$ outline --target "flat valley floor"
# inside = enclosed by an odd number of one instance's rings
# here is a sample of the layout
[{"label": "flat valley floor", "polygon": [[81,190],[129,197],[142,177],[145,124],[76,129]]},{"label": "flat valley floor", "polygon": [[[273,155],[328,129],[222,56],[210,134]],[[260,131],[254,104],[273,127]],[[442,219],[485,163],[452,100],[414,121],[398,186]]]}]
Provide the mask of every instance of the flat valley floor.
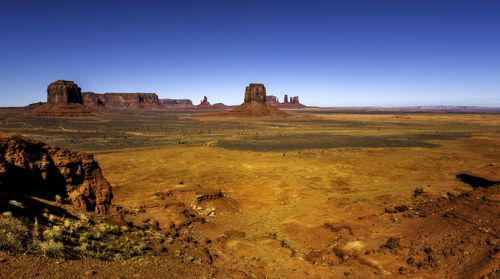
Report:
[{"label": "flat valley floor", "polygon": [[[21,135],[74,150],[93,153],[113,189],[115,205],[121,206],[135,223],[156,219],[160,231],[184,224],[178,239],[185,245],[202,242],[211,260],[188,261],[176,266],[181,277],[225,277],[223,273],[198,271],[206,264],[235,271],[230,277],[255,278],[479,278],[484,275],[494,278],[500,276],[500,194],[498,183],[500,176],[500,114],[416,113],[337,113],[325,111],[295,111],[292,118],[281,120],[236,120],[198,117],[191,113],[169,112],[100,114],[89,119],[32,118],[4,112],[0,113],[0,132]],[[107,267],[107,262],[100,262],[103,271],[90,274],[93,278],[120,278],[120,274],[109,275],[123,269]],[[196,218],[186,224],[186,215],[175,209],[179,204],[191,209]],[[15,265],[11,259],[10,273],[23,276],[22,264]],[[60,269],[53,261],[53,278],[67,265],[79,265],[68,260]],[[156,262],[147,267],[149,272],[168,268]],[[161,278],[166,273],[157,272],[148,276]]]}]

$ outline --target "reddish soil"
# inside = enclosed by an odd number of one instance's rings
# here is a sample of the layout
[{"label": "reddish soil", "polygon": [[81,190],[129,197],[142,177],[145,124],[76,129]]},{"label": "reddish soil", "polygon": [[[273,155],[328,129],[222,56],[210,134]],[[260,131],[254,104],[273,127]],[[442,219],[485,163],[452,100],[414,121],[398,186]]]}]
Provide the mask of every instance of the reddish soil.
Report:
[{"label": "reddish soil", "polygon": [[85,117],[92,116],[96,115],[96,111],[82,104],[75,103],[61,104],[48,104],[46,103],[33,109],[28,113],[41,117]]},{"label": "reddish soil", "polygon": [[198,116],[205,117],[211,117],[234,118],[256,118],[275,119],[280,118],[291,117],[291,115],[276,108],[266,102],[262,103],[255,101],[250,102],[241,104],[241,105],[227,112],[223,112],[209,113]]}]

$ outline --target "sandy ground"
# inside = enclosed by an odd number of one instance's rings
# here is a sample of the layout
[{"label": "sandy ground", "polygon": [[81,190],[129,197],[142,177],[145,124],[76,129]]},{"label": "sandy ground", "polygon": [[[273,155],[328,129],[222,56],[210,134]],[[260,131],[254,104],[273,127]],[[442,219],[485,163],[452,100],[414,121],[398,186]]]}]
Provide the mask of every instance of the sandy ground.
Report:
[{"label": "sandy ground", "polygon": [[[206,272],[202,274],[221,278],[239,276],[254,278],[397,278],[402,277],[425,278],[494,278],[499,276],[499,186],[476,189],[456,178],[463,173],[494,181],[500,181],[500,117],[495,114],[318,114],[302,118],[300,123],[288,122],[238,123],[246,128],[213,132],[201,144],[173,144],[122,148],[108,151],[96,150],[96,155],[105,176],[112,185],[115,197],[114,202],[130,212],[139,212],[129,217],[137,222],[146,218],[154,218],[165,231],[183,221],[166,202],[180,202],[204,218],[204,222],[193,222],[182,228],[211,241],[207,248],[214,259],[212,265],[239,272],[222,275]],[[402,147],[372,144],[334,147],[311,148],[307,143],[313,141],[310,133],[364,137],[376,141],[378,136],[396,136],[422,134],[447,134],[445,138],[425,139],[417,144]],[[161,278],[160,274],[133,273],[134,262],[121,271],[119,263],[99,263],[95,274],[113,274],[123,272],[124,277]],[[255,145],[251,148],[228,148],[219,142],[224,140],[239,142],[254,139],[257,144],[273,144],[277,147],[270,151],[255,151]],[[292,139],[307,133],[304,148],[280,146],[279,134]],[[173,265],[171,277],[187,277],[182,265]],[[201,201],[196,199],[205,192],[215,193],[220,190],[224,195]],[[16,269],[16,260],[9,259],[0,265],[5,270]],[[186,142],[196,142],[198,135],[182,135]],[[211,127],[215,120],[211,119],[196,125]],[[74,267],[63,262],[61,270]],[[159,260],[146,260],[152,267]],[[148,134],[132,131],[139,137]],[[63,278],[58,272],[53,278]],[[148,267],[142,270],[158,270]]]}]

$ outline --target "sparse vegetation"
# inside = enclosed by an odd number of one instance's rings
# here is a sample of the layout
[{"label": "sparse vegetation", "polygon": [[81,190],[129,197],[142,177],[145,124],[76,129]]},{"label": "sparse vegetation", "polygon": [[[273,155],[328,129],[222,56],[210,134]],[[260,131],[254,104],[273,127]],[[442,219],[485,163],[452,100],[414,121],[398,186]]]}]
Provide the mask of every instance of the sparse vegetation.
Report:
[{"label": "sparse vegetation", "polygon": [[25,220],[16,218],[11,216],[6,216],[4,213],[4,217],[0,217],[0,250],[6,250],[18,253],[23,253],[28,250],[31,238],[30,230]]},{"label": "sparse vegetation", "polygon": [[0,249],[17,253],[29,253],[42,255],[55,258],[97,258],[107,260],[122,260],[142,255],[163,253],[167,250],[160,244],[164,242],[164,235],[148,231],[143,231],[137,228],[131,229],[125,226],[111,225],[107,223],[91,224],[86,218],[83,221],[59,217],[48,213],[44,213],[41,220],[35,218],[31,221],[17,218],[12,216],[3,216],[0,220]]}]

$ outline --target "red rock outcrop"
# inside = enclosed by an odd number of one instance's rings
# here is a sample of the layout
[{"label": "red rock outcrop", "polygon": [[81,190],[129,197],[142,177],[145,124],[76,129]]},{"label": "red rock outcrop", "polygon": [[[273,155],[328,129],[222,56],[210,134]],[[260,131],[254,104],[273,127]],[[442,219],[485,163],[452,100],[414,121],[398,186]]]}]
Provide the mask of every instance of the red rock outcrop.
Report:
[{"label": "red rock outcrop", "polygon": [[54,199],[55,195],[62,195],[75,206],[82,209],[99,213],[107,213],[110,206],[112,197],[111,186],[104,177],[98,163],[93,159],[93,155],[85,153],[75,152],[33,140],[16,136],[0,136],[0,188],[2,192],[9,192],[49,199]]},{"label": "red rock outcrop", "polygon": [[73,81],[62,80],[58,80],[51,83],[47,88],[47,104],[61,104],[76,103],[83,104],[82,96],[81,92],[81,88],[76,85]]},{"label": "red rock outcrop", "polygon": [[142,110],[163,109],[159,101],[157,94],[153,93],[106,93],[102,94],[91,92],[83,92],[83,103],[91,107],[99,109],[133,110]]},{"label": "red rock outcrop", "polygon": [[208,99],[205,95],[204,98],[201,100],[199,105],[196,106],[199,107],[207,107],[211,106],[210,102],[208,102]]},{"label": "red rock outcrop", "polygon": [[244,102],[246,103],[250,103],[251,101],[255,101],[261,103],[265,103],[266,101],[266,90],[265,86],[261,83],[251,83],[246,87],[245,94]]},{"label": "red rock outcrop", "polygon": [[307,107],[299,102],[299,97],[297,96],[289,97],[286,93],[284,96],[284,102],[282,103],[278,102],[270,102],[274,107],[288,109],[297,109]]},{"label": "red rock outcrop", "polygon": [[208,99],[205,95],[204,97],[200,102],[200,104],[195,107],[197,108],[201,108],[203,109],[208,108],[212,108],[212,106],[210,102],[208,102]]},{"label": "red rock outcrop", "polygon": [[287,94],[285,94],[284,97],[284,101],[283,103],[279,102],[278,98],[275,96],[271,95],[267,95],[266,97],[267,103],[268,103],[275,107],[279,108],[294,109],[307,107],[299,102],[299,98],[298,96],[294,96],[289,98]]},{"label": "red rock outcrop", "polygon": [[191,100],[189,99],[159,99],[159,103],[164,106],[169,107],[176,108],[180,108],[193,107],[193,104]]},{"label": "red rock outcrop", "polygon": [[272,95],[267,95],[266,98],[266,102],[271,104],[278,103],[279,103],[279,101],[277,97]]},{"label": "red rock outcrop", "polygon": [[234,118],[281,118],[290,116],[291,115],[278,109],[272,106],[266,102],[266,90],[263,84],[257,83],[250,83],[245,90],[245,94],[244,103],[237,107],[227,112],[223,112],[207,114],[204,116],[236,117]]},{"label": "red rock outcrop", "polygon": [[50,84],[47,88],[47,103],[31,107],[30,109],[32,109],[30,113],[40,117],[86,117],[95,115],[95,111],[84,105],[80,87],[78,87],[73,81],[59,80]]}]

